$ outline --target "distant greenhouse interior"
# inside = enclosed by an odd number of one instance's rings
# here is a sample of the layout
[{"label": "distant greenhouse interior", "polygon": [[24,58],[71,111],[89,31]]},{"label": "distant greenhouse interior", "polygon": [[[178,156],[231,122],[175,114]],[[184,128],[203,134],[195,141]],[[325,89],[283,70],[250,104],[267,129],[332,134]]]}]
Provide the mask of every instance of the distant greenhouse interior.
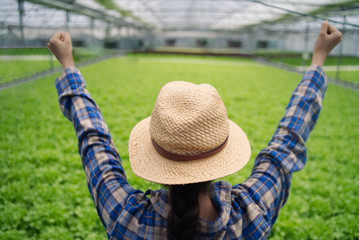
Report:
[{"label": "distant greenhouse interior", "polygon": [[[60,0],[2,0],[0,7],[0,58],[9,60],[8,55],[13,55],[16,48],[26,48],[28,53],[38,54],[37,48],[45,48],[49,39],[58,31],[66,31],[71,34],[77,58],[80,61],[94,57],[117,53],[140,52],[173,54],[218,55],[234,56],[255,58],[290,67],[297,71],[301,71],[308,65],[312,48],[320,25],[326,18],[343,33],[343,42],[329,54],[337,61],[330,61],[329,76],[351,83],[359,82],[358,60],[359,56],[359,2],[351,0],[320,0],[316,1],[304,0],[299,1],[291,0],[204,0],[200,1],[190,0]],[[49,68],[55,67],[50,58]],[[5,79],[0,77],[0,82]]]},{"label": "distant greenhouse interior", "polygon": [[213,50],[222,52],[253,53],[260,51],[303,52],[310,51],[318,28],[324,19],[329,19],[339,29],[344,33],[342,49],[337,49],[332,54],[336,55],[359,56],[359,18],[359,1],[326,0],[314,1],[304,0],[300,1],[288,0],[263,1],[245,0],[241,1],[235,0],[205,0],[201,1],[181,0],[168,1],[164,0],[46,0],[2,0],[0,7],[0,47],[17,47],[21,46],[34,47],[44,46],[48,40],[56,31],[65,30],[71,33],[76,47],[101,47],[114,49],[141,50],[172,50],[182,51],[187,48],[199,49],[205,52]]}]

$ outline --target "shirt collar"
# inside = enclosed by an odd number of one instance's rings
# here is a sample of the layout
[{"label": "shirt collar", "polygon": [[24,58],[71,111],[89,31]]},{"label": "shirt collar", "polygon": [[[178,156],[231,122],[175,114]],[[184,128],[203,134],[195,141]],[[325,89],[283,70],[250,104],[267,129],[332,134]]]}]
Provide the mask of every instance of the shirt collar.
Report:
[{"label": "shirt collar", "polygon": [[[226,229],[230,217],[231,205],[231,195],[232,185],[225,181],[221,181],[214,183],[214,190],[210,196],[213,203],[220,213],[216,220],[212,222],[199,218],[199,232],[208,235],[216,235]],[[166,220],[171,207],[170,207],[169,203],[168,194],[166,190],[162,189],[161,190],[153,191],[151,193],[151,197],[150,199],[155,211],[159,214]]]},{"label": "shirt collar", "polygon": [[168,193],[166,190],[162,189],[154,191],[151,192],[151,197],[150,199],[155,211],[159,214],[166,220],[170,210],[170,208],[171,208],[169,204]]},{"label": "shirt collar", "polygon": [[219,211],[219,215],[215,221],[211,222],[200,218],[199,223],[199,232],[208,236],[212,235],[216,235],[226,229],[226,227],[230,218],[231,204],[231,193],[232,185],[225,181],[219,181],[214,184],[214,190],[210,196],[213,203],[218,210]]}]

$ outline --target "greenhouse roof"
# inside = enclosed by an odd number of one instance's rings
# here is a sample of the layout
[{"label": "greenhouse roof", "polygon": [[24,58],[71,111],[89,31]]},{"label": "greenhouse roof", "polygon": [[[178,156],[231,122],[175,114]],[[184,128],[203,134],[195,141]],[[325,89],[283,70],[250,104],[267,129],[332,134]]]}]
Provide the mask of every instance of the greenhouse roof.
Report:
[{"label": "greenhouse roof", "polygon": [[237,29],[246,26],[250,26],[264,22],[282,20],[297,16],[303,17],[307,14],[318,13],[320,17],[324,18],[338,16],[338,11],[342,12],[350,10],[350,15],[359,15],[359,5],[358,1],[324,0],[319,0],[315,1],[309,0],[264,0],[260,1],[250,0],[204,0],[200,1],[192,0],[174,0],[170,1],[162,0],[115,0],[116,4],[122,8],[128,10],[146,22],[148,22],[160,29],[165,30],[185,30],[189,29],[216,30],[220,30],[224,29],[228,30]]},{"label": "greenhouse roof", "polygon": [[[329,18],[335,23],[347,23],[349,27],[359,28],[359,1],[337,0],[238,0],[113,0],[25,0],[24,7],[24,25],[28,27],[47,27],[64,25],[66,21],[75,26],[88,26],[89,18],[98,19],[120,26],[142,27],[156,29],[161,31],[182,30],[203,30],[207,31],[234,30],[265,23],[281,23],[289,21],[293,23],[305,17],[320,20]],[[18,5],[18,0],[1,0],[0,13],[0,26],[18,25],[19,20]],[[64,10],[77,13],[68,20],[64,16]]]}]

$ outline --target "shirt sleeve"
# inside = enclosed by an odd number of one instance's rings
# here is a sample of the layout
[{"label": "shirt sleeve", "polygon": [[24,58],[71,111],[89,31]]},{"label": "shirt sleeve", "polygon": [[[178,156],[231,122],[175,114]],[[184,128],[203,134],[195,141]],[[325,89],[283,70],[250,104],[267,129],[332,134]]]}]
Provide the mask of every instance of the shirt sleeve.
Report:
[{"label": "shirt sleeve", "polygon": [[[237,195],[241,194],[241,201],[242,207],[251,208],[248,211],[248,225],[256,223],[263,223],[268,232],[276,220],[280,209],[285,203],[288,197],[291,181],[291,177],[293,172],[301,170],[304,166],[306,161],[306,150],[305,143],[317,120],[321,109],[323,97],[327,87],[326,75],[321,67],[312,65],[304,75],[301,81],[292,94],[284,115],[275,131],[273,136],[267,147],[258,154],[255,161],[251,176],[243,183],[233,187]],[[252,225],[252,229],[259,229],[258,226],[254,228]]]},{"label": "shirt sleeve", "polygon": [[55,84],[58,92],[60,108],[65,116],[73,123],[78,140],[78,146],[87,180],[89,190],[96,206],[99,217],[109,233],[109,229],[113,228],[117,220],[121,214],[125,214],[123,210],[128,203],[130,195],[142,195],[141,191],[132,189],[128,183],[122,166],[120,157],[112,140],[110,133],[99,108],[88,92],[85,88],[85,81],[79,70],[75,68],[66,68],[62,76],[56,79]]}]

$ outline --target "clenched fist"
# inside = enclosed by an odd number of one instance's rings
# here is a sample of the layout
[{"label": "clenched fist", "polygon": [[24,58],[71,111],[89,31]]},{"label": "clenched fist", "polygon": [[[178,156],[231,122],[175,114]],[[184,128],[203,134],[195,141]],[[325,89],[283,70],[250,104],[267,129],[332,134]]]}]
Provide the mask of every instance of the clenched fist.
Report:
[{"label": "clenched fist", "polygon": [[323,66],[325,60],[329,53],[342,39],[342,33],[337,30],[334,26],[330,25],[328,20],[327,20],[323,22],[323,23],[320,30],[314,47],[313,52],[312,64],[317,65]]},{"label": "clenched fist", "polygon": [[72,51],[72,47],[71,38],[69,34],[69,33],[64,32],[60,32],[56,34],[49,40],[47,46],[53,53],[64,68],[73,67],[74,67],[74,63]]}]

